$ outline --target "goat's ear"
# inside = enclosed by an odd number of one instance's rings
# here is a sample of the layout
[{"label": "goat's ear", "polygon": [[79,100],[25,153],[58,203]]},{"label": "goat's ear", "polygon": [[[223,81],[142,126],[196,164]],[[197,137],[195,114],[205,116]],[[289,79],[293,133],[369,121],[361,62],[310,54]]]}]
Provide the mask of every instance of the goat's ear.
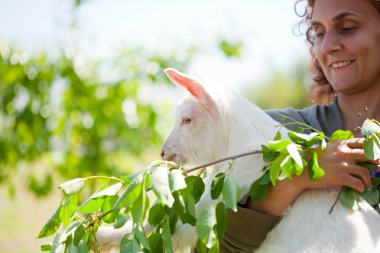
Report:
[{"label": "goat's ear", "polygon": [[169,79],[176,84],[184,87],[196,98],[204,105],[209,108],[213,103],[213,102],[210,96],[201,84],[194,78],[182,73],[177,70],[173,68],[168,68],[164,70]]}]

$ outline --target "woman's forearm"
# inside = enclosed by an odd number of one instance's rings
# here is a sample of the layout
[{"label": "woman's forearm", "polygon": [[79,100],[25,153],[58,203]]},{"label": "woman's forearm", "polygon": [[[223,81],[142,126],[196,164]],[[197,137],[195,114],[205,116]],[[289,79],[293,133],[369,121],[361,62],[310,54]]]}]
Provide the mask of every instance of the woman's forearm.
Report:
[{"label": "woman's forearm", "polygon": [[276,216],[281,216],[286,210],[296,199],[302,192],[305,188],[301,185],[301,181],[296,179],[286,180],[278,181],[274,188],[272,185],[264,199],[257,203],[249,199],[247,203],[247,208],[260,212]]}]

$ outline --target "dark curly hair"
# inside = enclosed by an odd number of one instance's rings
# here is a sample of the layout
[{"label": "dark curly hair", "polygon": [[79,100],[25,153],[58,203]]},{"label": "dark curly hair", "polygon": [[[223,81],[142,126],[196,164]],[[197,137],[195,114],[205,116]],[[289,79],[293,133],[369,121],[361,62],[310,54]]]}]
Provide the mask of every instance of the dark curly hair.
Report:
[{"label": "dark curly hair", "polygon": [[[312,35],[312,31],[310,25],[310,21],[312,17],[313,9],[316,0],[296,0],[294,8],[297,15],[302,18],[298,24],[298,28],[301,33],[306,35],[306,40],[310,47],[311,61],[311,67],[312,81],[310,85],[309,92],[310,99],[312,103],[322,104],[326,104],[331,103],[335,95],[336,94],[328,80],[323,72],[319,62],[314,54],[312,49],[314,44]],[[380,0],[365,0],[370,2],[379,13],[380,15]]]}]

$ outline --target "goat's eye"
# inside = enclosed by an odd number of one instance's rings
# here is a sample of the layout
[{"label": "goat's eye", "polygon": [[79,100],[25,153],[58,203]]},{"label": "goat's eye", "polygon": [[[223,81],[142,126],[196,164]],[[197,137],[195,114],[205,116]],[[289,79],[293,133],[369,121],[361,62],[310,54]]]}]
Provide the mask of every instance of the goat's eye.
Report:
[{"label": "goat's eye", "polygon": [[185,124],[190,124],[192,120],[190,119],[192,118],[183,118],[182,123]]}]

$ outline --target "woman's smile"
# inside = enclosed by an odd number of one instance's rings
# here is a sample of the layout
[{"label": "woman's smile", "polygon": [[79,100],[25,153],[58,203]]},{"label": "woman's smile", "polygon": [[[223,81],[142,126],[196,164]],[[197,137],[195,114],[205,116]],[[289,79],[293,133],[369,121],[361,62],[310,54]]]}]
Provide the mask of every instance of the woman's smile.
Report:
[{"label": "woman's smile", "polygon": [[350,65],[355,61],[353,60],[347,60],[343,61],[337,61],[330,64],[330,67],[335,70],[336,69],[340,69]]}]

